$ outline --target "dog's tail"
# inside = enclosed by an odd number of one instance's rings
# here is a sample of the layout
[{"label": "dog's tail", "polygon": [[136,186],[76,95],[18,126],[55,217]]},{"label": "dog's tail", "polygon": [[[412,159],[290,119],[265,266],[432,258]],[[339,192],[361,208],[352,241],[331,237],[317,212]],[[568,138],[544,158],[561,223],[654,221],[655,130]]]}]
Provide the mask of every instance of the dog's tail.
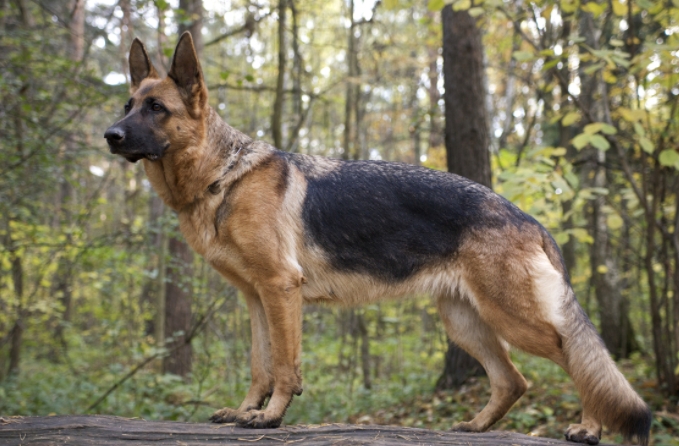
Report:
[{"label": "dog's tail", "polygon": [[583,408],[610,429],[623,435],[626,441],[637,441],[642,445],[648,444],[651,421],[651,411],[618,369],[600,337],[576,300],[572,290],[569,285],[566,308],[566,333],[562,334],[564,352],[569,370],[582,400]]},{"label": "dog's tail", "polygon": [[610,429],[623,435],[626,441],[637,441],[642,445],[648,445],[652,416],[650,410],[616,366],[598,333],[576,299],[568,278],[562,258],[556,244],[550,236],[546,235],[550,240],[544,240],[543,246],[552,264],[563,273],[567,286],[567,290],[563,307],[564,323],[561,332],[563,350],[569,372],[581,397],[584,409],[594,418],[600,420]]}]

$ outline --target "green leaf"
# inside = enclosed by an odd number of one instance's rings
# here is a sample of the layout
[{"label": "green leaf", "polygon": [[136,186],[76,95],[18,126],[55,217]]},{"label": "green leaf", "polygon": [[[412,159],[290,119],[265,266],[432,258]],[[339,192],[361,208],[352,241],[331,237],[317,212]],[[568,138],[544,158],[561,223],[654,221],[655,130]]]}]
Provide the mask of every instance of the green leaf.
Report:
[{"label": "green leaf", "polygon": [[534,58],[534,54],[532,52],[526,51],[515,51],[513,54],[514,59],[520,62],[532,60]]},{"label": "green leaf", "polygon": [[661,152],[658,159],[661,165],[670,167],[673,166],[677,169],[679,169],[679,154],[676,150],[672,149],[666,149]]},{"label": "green leaf", "polygon": [[569,238],[569,234],[566,232],[560,232],[556,234],[555,233],[554,238],[557,243],[557,244],[562,245],[568,242]]},{"label": "green leaf", "polygon": [[590,245],[593,241],[593,238],[589,235],[586,229],[580,228],[575,228],[571,230],[571,234],[579,241],[577,242],[586,243],[590,243]]},{"label": "green leaf", "polygon": [[643,137],[645,136],[645,131],[641,124],[637,122],[635,122],[634,125],[635,133],[640,136]]},{"label": "green leaf", "polygon": [[440,11],[445,5],[445,1],[443,0],[430,0],[428,5],[428,9],[431,11]]},{"label": "green leaf", "polygon": [[484,13],[484,9],[481,7],[473,7],[468,10],[469,15],[472,17],[477,17],[483,14]]},{"label": "green leaf", "polygon": [[581,116],[579,112],[570,112],[566,114],[562,120],[562,125],[565,126],[569,126],[577,122],[581,119]]},{"label": "green leaf", "polygon": [[613,135],[617,133],[617,128],[611,125],[607,124],[603,124],[601,131],[606,134],[609,135]]},{"label": "green leaf", "polygon": [[606,138],[598,134],[594,134],[596,135],[591,135],[590,142],[591,145],[598,149],[602,151],[607,151],[610,147],[610,145]]},{"label": "green leaf", "polygon": [[454,3],[453,2],[452,9],[455,11],[460,11],[469,10],[471,7],[471,0],[459,0]]},{"label": "green leaf", "polygon": [[643,150],[647,153],[651,154],[654,152],[655,148],[653,142],[644,136],[639,137],[639,143],[642,149]]},{"label": "green leaf", "polygon": [[572,143],[574,147],[578,150],[580,150],[590,143],[590,139],[591,135],[584,133],[582,133],[573,138]]}]

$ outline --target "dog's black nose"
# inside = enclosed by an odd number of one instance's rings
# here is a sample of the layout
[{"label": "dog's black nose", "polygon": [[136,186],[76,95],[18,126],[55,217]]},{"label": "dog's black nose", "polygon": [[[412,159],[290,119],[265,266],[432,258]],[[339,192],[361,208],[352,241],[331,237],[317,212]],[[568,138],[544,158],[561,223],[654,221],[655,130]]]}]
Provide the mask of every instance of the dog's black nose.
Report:
[{"label": "dog's black nose", "polygon": [[125,132],[119,127],[110,127],[105,133],[104,137],[110,142],[118,142],[122,141],[125,137]]}]

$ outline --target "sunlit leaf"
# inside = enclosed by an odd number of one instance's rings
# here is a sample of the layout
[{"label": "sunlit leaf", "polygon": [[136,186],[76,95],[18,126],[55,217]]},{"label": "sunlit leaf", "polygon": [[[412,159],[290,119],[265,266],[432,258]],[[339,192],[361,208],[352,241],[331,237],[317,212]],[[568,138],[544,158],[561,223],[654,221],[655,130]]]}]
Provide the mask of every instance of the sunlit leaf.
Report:
[{"label": "sunlit leaf", "polygon": [[679,169],[679,154],[676,150],[672,149],[666,149],[661,152],[658,159],[661,165],[670,167],[672,166]]},{"label": "sunlit leaf", "polygon": [[580,228],[575,228],[570,231],[573,236],[580,242],[583,243],[587,243],[591,244],[593,241],[593,239],[589,234],[586,229]]},{"label": "sunlit leaf", "polygon": [[604,124],[599,122],[595,122],[597,123],[592,123],[585,126],[583,130],[584,130],[584,132],[590,135],[592,135],[599,132],[602,128]]},{"label": "sunlit leaf", "polygon": [[[614,14],[618,16],[623,17],[627,15],[627,6],[620,2],[620,0],[612,0],[612,7]],[[630,1],[632,0],[628,0],[626,1]]]},{"label": "sunlit leaf", "polygon": [[463,11],[467,10],[471,8],[471,0],[459,0],[454,3],[453,2],[452,9],[455,11]]},{"label": "sunlit leaf", "polygon": [[601,129],[601,132],[608,135],[613,135],[617,133],[617,128],[609,124],[604,123]]},{"label": "sunlit leaf", "polygon": [[610,148],[610,144],[606,139],[606,138],[598,134],[596,134],[591,136],[590,140],[590,144],[596,148],[600,150],[605,151],[609,149]]},{"label": "sunlit leaf", "polygon": [[582,133],[573,138],[572,143],[575,148],[579,150],[583,149],[588,143],[589,145],[591,135],[584,133]]},{"label": "sunlit leaf", "polygon": [[428,4],[428,9],[431,11],[440,11],[445,5],[445,1],[443,0],[430,0]]},{"label": "sunlit leaf", "polygon": [[622,227],[624,222],[622,218],[617,214],[611,214],[607,216],[607,226],[611,229],[615,230],[620,228]]},{"label": "sunlit leaf", "polygon": [[577,122],[581,119],[581,117],[580,113],[576,111],[577,112],[570,112],[566,114],[562,120],[562,125],[565,126],[569,126]]},{"label": "sunlit leaf", "polygon": [[483,14],[484,13],[484,9],[481,7],[473,7],[468,10],[469,15],[473,17],[477,17]]},{"label": "sunlit leaf", "polygon": [[647,153],[651,154],[654,152],[655,148],[653,142],[649,139],[643,136],[639,138],[639,143],[642,149],[643,150]]}]

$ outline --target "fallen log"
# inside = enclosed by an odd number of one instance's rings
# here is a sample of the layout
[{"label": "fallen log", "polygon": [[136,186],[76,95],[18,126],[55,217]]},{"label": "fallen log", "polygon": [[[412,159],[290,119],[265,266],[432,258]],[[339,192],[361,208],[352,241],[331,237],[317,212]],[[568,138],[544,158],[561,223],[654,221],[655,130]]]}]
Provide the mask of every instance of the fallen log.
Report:
[{"label": "fallen log", "polygon": [[393,426],[332,424],[324,425],[300,425],[271,429],[255,430],[239,428],[233,425],[201,423],[188,423],[165,421],[151,421],[110,416],[52,416],[48,417],[0,417],[0,444],[11,446],[39,445],[43,446],[58,445],[98,446],[121,445],[147,445],[170,446],[185,445],[190,446],[223,444],[265,446],[282,445],[309,446],[342,445],[404,446],[421,445],[523,445],[574,445],[565,441],[500,431],[495,431],[479,434],[462,433]]}]

